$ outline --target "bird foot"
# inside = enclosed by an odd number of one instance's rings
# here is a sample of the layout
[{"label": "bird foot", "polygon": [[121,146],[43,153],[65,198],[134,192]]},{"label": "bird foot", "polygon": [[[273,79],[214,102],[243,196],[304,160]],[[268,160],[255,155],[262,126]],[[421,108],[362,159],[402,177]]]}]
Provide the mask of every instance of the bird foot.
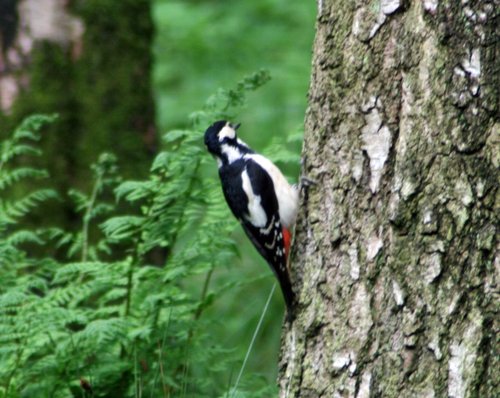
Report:
[{"label": "bird foot", "polygon": [[308,188],[314,185],[318,185],[317,181],[306,176],[301,176],[300,179],[300,187],[303,188]]}]

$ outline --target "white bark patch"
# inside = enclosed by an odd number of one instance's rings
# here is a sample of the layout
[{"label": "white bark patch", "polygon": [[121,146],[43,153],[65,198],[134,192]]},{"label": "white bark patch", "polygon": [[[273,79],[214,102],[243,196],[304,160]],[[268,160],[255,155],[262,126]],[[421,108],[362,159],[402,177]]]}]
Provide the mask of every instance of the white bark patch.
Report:
[{"label": "white bark patch", "polygon": [[357,396],[356,394],[356,398],[370,398],[371,382],[372,376],[370,371],[366,371],[363,375],[361,379],[361,384]]},{"label": "white bark patch", "polygon": [[356,150],[353,156],[351,169],[352,171],[352,176],[354,180],[358,183],[360,180],[362,176],[363,168],[363,156],[361,152]]},{"label": "white bark patch", "polygon": [[354,36],[363,42],[371,40],[376,34],[380,28],[387,20],[387,15],[394,13],[401,5],[401,0],[381,0],[378,9],[373,9],[371,6],[361,7],[357,9],[353,19],[352,29],[351,30]]},{"label": "white bark patch", "polygon": [[364,11],[364,10],[365,9],[361,8],[356,11],[356,12],[353,18],[353,24],[351,30],[354,36],[356,37],[360,36],[361,32],[361,21],[363,17]]},{"label": "white bark patch", "polygon": [[470,77],[475,79],[479,78],[481,73],[480,50],[477,48],[471,50],[468,58],[464,59],[462,62],[462,66],[464,70],[468,73]]},{"label": "white bark patch", "polygon": [[423,264],[426,268],[424,272],[424,279],[427,284],[431,284],[441,273],[442,268],[441,265],[441,253],[432,253],[431,255],[424,258]]},{"label": "white bark patch", "polygon": [[424,211],[423,222],[424,225],[430,224],[432,221],[432,217],[433,215],[432,210],[428,209]]},{"label": "white bark patch", "polygon": [[368,113],[376,107],[377,99],[377,97],[373,95],[368,98],[368,100],[361,106],[361,110],[365,113]]},{"label": "white bark patch", "polygon": [[289,355],[288,364],[286,371],[286,378],[287,388],[285,397],[289,397],[289,391],[291,384],[290,382],[295,368],[297,354],[296,337],[295,330],[293,327],[290,334],[290,341],[287,347],[289,347],[288,354]]},{"label": "white bark patch", "polygon": [[380,6],[382,11],[385,15],[389,15],[393,13],[400,8],[401,4],[400,0],[381,0]]},{"label": "white bark patch", "polygon": [[396,52],[399,50],[397,41],[395,37],[391,37],[387,42],[387,43],[384,49],[384,53],[383,69],[384,69],[388,70],[396,67],[398,61],[396,59]]},{"label": "white bark patch", "polygon": [[21,20],[26,21],[28,30],[33,38],[37,40],[47,40],[65,44],[80,37],[83,33],[84,27],[81,19],[75,17],[68,12],[65,6],[66,0],[26,0],[21,3],[19,7],[20,14],[22,15]]},{"label": "white bark patch", "polygon": [[[470,86],[470,91],[473,96],[477,96],[479,93],[479,88],[480,86],[478,84],[474,84]],[[474,115],[478,115],[476,114],[478,113],[477,108],[473,108],[472,111]]]},{"label": "white bark patch", "polygon": [[416,190],[416,186],[415,185],[412,181],[409,180],[405,180],[402,185],[401,189],[401,193],[404,200],[408,199],[410,196],[414,194]]},{"label": "white bark patch", "polygon": [[465,71],[460,67],[455,67],[454,69],[454,73],[459,76],[461,77],[465,77]]},{"label": "white bark patch", "polygon": [[361,346],[367,339],[369,331],[373,324],[370,307],[370,297],[364,284],[360,283],[354,294],[349,314],[350,314],[349,324],[352,329],[352,336],[357,342]]},{"label": "white bark patch", "polygon": [[343,352],[337,352],[339,353],[334,353],[333,358],[333,368],[336,370],[341,370],[349,366],[351,362],[351,359],[349,353]]},{"label": "white bark patch", "polygon": [[383,126],[380,114],[377,108],[373,108],[365,117],[366,124],[362,129],[362,138],[364,143],[363,148],[367,153],[369,158],[370,168],[371,173],[369,186],[373,194],[378,191],[379,185],[383,170],[383,167],[387,159],[392,140],[391,134],[387,126]]},{"label": "white bark patch", "polygon": [[397,305],[400,307],[404,305],[404,294],[401,288],[397,282],[393,280],[392,283],[393,293],[394,299]]},{"label": "white bark patch", "polygon": [[349,372],[351,376],[354,375],[355,372],[357,368],[357,365],[355,361],[355,357],[352,357],[356,354],[352,353],[351,358],[352,362],[349,367]]},{"label": "white bark patch", "polygon": [[457,309],[457,305],[462,296],[460,292],[459,294],[455,294],[452,298],[449,305],[448,306],[447,314],[450,315],[452,315],[455,311]]},{"label": "white bark patch", "polygon": [[385,14],[382,12],[382,8],[379,13],[376,24],[374,25],[370,31],[369,35],[369,39],[372,39],[376,34],[380,28],[385,22],[387,18]]},{"label": "white bark patch", "polygon": [[355,244],[354,244],[349,247],[348,252],[349,257],[350,261],[350,275],[353,280],[358,280],[359,278],[360,272],[360,268],[358,258],[358,250]]},{"label": "white bark patch", "polygon": [[404,141],[402,142],[398,142],[398,151],[402,151],[403,157],[406,152],[408,138],[406,137],[411,133],[413,129],[413,125],[410,119],[413,112],[414,105],[415,99],[414,101],[413,88],[410,79],[407,74],[403,72],[402,75],[402,109],[401,107],[402,118],[401,123],[403,123],[400,128],[404,128],[405,132]]},{"label": "white bark patch", "polygon": [[394,334],[390,337],[391,343],[391,348],[393,352],[398,352],[402,350],[403,348],[403,342],[404,338],[403,331],[400,329],[396,330],[395,330]]},{"label": "white bark patch", "polygon": [[376,235],[372,235],[368,241],[367,244],[367,261],[372,261],[376,256],[380,250],[383,246],[383,242],[381,238],[380,237]]},{"label": "white bark patch", "polygon": [[438,46],[435,39],[433,35],[431,35],[423,42],[422,49],[423,57],[419,65],[419,76],[420,88],[424,95],[424,100],[428,101],[432,94],[432,83],[430,70],[435,70],[435,60]]},{"label": "white bark patch", "polygon": [[473,201],[473,197],[472,190],[470,185],[467,181],[463,179],[460,179],[456,181],[455,186],[455,191],[458,196],[461,200],[461,201],[465,206],[469,206],[472,202]]},{"label": "white bark patch", "polygon": [[13,76],[6,76],[0,79],[0,107],[4,112],[8,113],[17,97],[19,90],[16,80]]},{"label": "white bark patch", "polygon": [[482,23],[484,23],[488,20],[486,12],[483,12],[481,11],[477,13],[478,20]]},{"label": "white bark patch", "polygon": [[442,353],[439,344],[439,336],[437,335],[435,335],[429,343],[428,346],[429,349],[433,352],[435,357],[437,361],[440,361],[442,358]]},{"label": "white bark patch", "polygon": [[432,14],[434,14],[437,9],[438,4],[438,0],[423,0],[423,3],[424,9]]},{"label": "white bark patch", "polygon": [[396,11],[401,7],[401,0],[380,0],[380,6],[379,11],[376,22],[371,29],[368,38],[371,39],[374,37],[380,28],[387,20],[387,16],[392,14]]},{"label": "white bark patch", "polygon": [[476,186],[476,192],[478,197],[481,198],[483,197],[484,193],[485,184],[484,180],[480,179],[478,179]]},{"label": "white bark patch", "polygon": [[461,341],[455,340],[450,344],[450,359],[448,365],[448,396],[451,398],[464,398],[468,390],[469,384],[475,373],[475,368],[474,364],[477,356],[477,348],[480,342],[480,329],[481,317],[476,311],[469,320],[471,324],[465,332]]},{"label": "white bark patch", "polygon": [[323,0],[318,0],[317,4],[318,6],[318,15],[319,17],[322,13],[323,9]]},{"label": "white bark patch", "polygon": [[422,398],[435,398],[435,392],[432,386],[428,386],[425,390],[422,391]]}]

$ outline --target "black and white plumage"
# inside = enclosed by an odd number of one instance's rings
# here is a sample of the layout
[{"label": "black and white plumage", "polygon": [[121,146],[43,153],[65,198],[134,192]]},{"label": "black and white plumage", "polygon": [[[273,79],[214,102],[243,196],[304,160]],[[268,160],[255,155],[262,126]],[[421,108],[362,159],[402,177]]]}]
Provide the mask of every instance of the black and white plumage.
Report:
[{"label": "black and white plumage", "polygon": [[254,245],[271,267],[278,279],[288,308],[291,309],[293,302],[293,292],[291,286],[287,263],[291,239],[291,230],[295,222],[298,208],[298,191],[294,186],[290,185],[278,168],[268,159],[256,153],[237,137],[236,131],[239,125],[234,125],[226,121],[218,121],[211,125],[205,132],[205,144],[208,150],[217,160],[223,193],[231,210]]}]

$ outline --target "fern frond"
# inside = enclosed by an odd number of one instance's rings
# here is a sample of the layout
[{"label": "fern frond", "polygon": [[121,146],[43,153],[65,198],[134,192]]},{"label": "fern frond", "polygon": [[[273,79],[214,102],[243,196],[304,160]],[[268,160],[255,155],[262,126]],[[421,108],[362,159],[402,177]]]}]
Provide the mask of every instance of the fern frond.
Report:
[{"label": "fern frond", "polygon": [[30,178],[35,179],[45,178],[48,177],[48,173],[44,170],[38,170],[27,167],[21,167],[16,169],[8,171],[4,169],[0,174],[0,191],[5,189],[22,180]]},{"label": "fern frond", "polygon": [[0,200],[0,217],[4,218],[9,222],[15,222],[15,220],[22,217],[26,215],[35,208],[42,202],[49,199],[55,199],[59,196],[57,194],[54,190],[48,189],[41,189],[25,196],[19,200],[13,203],[5,202]]},{"label": "fern frond", "polygon": [[40,238],[40,234],[36,232],[25,230],[19,230],[21,231],[16,231],[11,234],[7,237],[6,242],[8,245],[17,246],[28,243],[32,243],[41,245],[45,242]]},{"label": "fern frond", "polygon": [[117,216],[112,218],[101,224],[101,227],[108,239],[115,241],[119,241],[130,238],[137,234],[140,230],[140,227],[144,224],[145,218],[141,216],[134,216],[131,215],[127,216]]}]

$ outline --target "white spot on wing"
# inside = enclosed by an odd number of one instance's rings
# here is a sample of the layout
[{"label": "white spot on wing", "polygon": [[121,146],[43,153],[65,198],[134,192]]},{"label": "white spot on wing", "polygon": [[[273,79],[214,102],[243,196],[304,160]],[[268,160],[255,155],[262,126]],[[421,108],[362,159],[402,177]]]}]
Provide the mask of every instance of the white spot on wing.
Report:
[{"label": "white spot on wing", "polygon": [[256,195],[253,191],[247,171],[245,169],[242,174],[243,189],[248,199],[248,213],[247,220],[253,225],[260,228],[265,227],[267,223],[267,217],[265,212],[261,204],[261,199],[260,195]]},{"label": "white spot on wing", "polygon": [[276,234],[274,234],[273,240],[271,244],[264,243],[265,247],[269,249],[273,249],[275,247],[276,243]]}]

